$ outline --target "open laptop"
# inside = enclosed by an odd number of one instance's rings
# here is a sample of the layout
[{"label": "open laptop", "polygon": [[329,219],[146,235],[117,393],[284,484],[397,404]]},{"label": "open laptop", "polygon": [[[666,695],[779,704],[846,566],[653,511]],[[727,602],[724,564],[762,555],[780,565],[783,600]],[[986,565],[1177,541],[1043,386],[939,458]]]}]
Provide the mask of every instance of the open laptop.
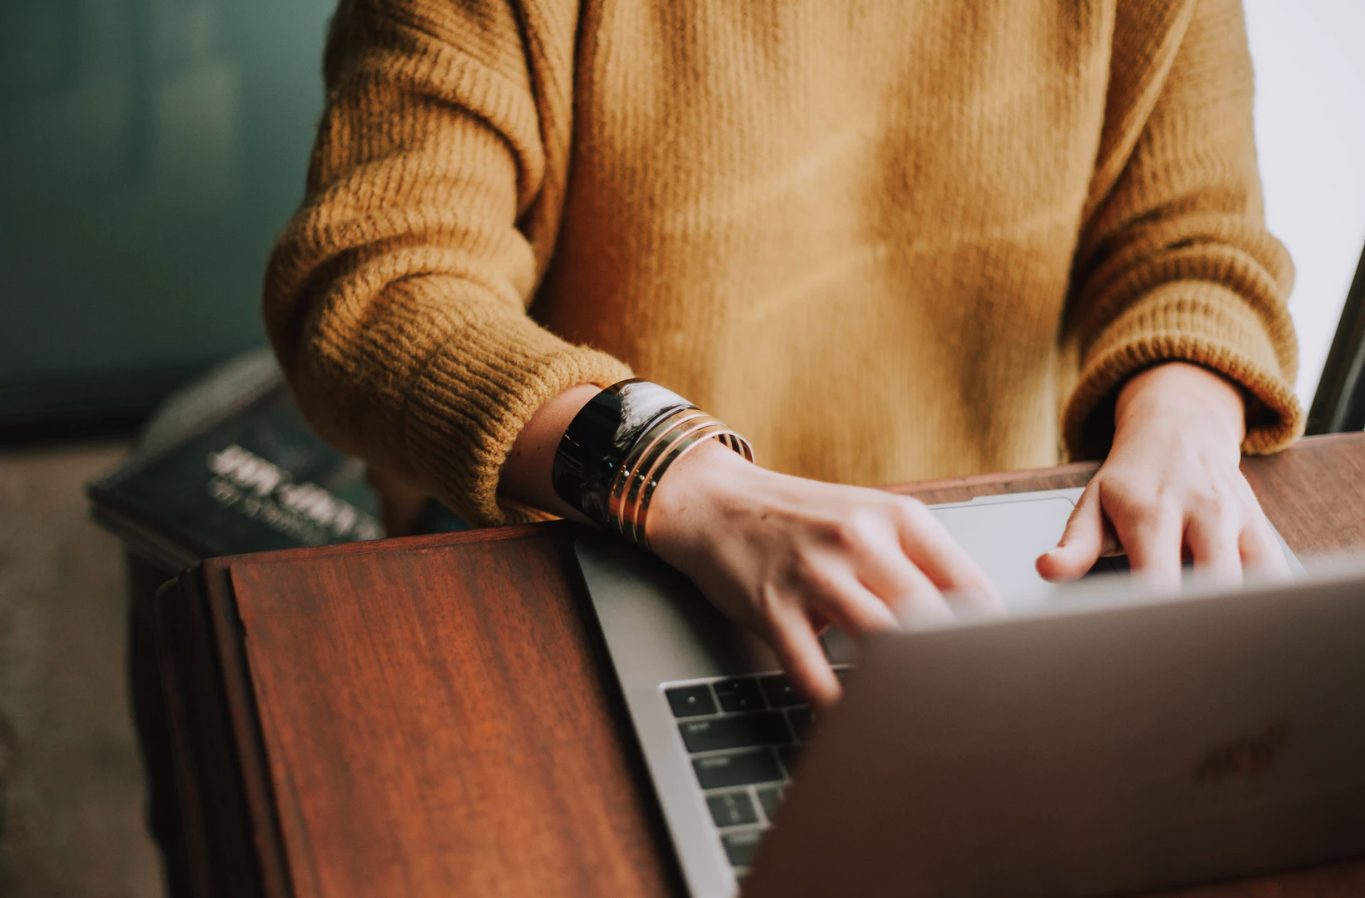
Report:
[{"label": "open laptop", "polygon": [[[585,536],[576,545],[580,564],[690,891],[697,898],[733,895],[781,806],[782,822],[754,883],[777,894],[829,894],[861,882],[913,887],[917,895],[1102,893],[1217,877],[1365,851],[1365,591],[1365,573],[1350,581],[1302,579],[1287,602],[1284,585],[1228,603],[1217,591],[1168,602],[1138,601],[1121,585],[1055,587],[1036,576],[1034,558],[1055,544],[1081,491],[1076,489],[993,497],[934,508],[941,520],[1005,593],[1010,617],[883,638],[854,669],[855,646],[836,635],[825,646],[850,689],[828,721],[817,720],[786,680],[768,647],[718,614],[681,574],[609,537]],[[1234,768],[1259,752],[1286,758],[1259,775],[1191,777],[1208,756]]]}]

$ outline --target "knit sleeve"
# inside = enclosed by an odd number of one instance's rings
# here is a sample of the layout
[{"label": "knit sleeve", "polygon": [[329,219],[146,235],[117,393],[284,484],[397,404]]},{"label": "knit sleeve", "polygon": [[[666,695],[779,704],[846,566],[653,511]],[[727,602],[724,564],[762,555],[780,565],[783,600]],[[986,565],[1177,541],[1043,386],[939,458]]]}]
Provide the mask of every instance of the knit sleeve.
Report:
[{"label": "knit sleeve", "polygon": [[1303,415],[1292,388],[1298,349],[1286,305],[1293,270],[1285,249],[1265,228],[1252,127],[1252,72],[1240,4],[1234,0],[1193,0],[1184,4],[1118,4],[1107,111],[1090,206],[1076,255],[1064,335],[1079,361],[1079,376],[1063,410],[1063,439],[1072,458],[1102,456],[1112,436],[1114,396],[1126,378],[1144,368],[1167,360],[1185,360],[1217,371],[1242,387],[1247,407],[1245,452],[1273,452],[1292,442],[1302,431]]},{"label": "knit sleeve", "polygon": [[548,3],[514,13],[512,3],[431,0],[344,0],[333,21],[325,64],[329,95],[314,149],[304,203],[277,242],[265,279],[264,313],[271,342],[304,413],[324,437],[389,473],[422,487],[474,523],[495,524],[537,516],[497,495],[499,473],[519,432],[543,402],[579,382],[606,385],[631,375],[626,364],[588,347],[572,345],[537,325],[526,312],[554,239],[564,184],[571,104],[574,10]]}]

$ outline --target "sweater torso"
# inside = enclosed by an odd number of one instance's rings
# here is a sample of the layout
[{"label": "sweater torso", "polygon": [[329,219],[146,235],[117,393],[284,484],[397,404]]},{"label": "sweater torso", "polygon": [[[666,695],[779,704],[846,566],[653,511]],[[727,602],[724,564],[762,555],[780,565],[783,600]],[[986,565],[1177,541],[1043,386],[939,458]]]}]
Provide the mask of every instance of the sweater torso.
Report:
[{"label": "sweater torso", "polygon": [[639,375],[671,386],[751,437],[767,466],[824,479],[870,484],[1050,464],[1058,454],[1058,338],[1071,262],[1104,118],[1111,16],[1101,4],[880,4],[868,11],[821,3],[603,4],[585,10],[576,60],[572,148],[557,244],[531,312],[554,331],[626,360]]}]

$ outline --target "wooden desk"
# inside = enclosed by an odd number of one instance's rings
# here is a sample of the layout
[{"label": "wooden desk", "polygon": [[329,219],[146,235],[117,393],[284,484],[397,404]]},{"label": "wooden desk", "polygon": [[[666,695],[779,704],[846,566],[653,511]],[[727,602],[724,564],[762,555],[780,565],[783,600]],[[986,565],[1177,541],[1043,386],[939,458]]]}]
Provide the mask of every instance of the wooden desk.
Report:
[{"label": "wooden desk", "polygon": [[[213,560],[189,571],[157,596],[158,641],[189,847],[199,894],[355,898],[475,895],[651,896],[684,894],[679,873],[594,625],[571,552],[569,525],[546,524]],[[1365,547],[1365,434],[1313,439],[1280,456],[1246,463],[1247,475],[1285,538],[1301,555]],[[1356,862],[1169,893],[1173,896],[1365,896],[1365,859]],[[1082,484],[1094,466],[1072,465],[1056,469],[907,486],[903,490],[930,502]]]}]

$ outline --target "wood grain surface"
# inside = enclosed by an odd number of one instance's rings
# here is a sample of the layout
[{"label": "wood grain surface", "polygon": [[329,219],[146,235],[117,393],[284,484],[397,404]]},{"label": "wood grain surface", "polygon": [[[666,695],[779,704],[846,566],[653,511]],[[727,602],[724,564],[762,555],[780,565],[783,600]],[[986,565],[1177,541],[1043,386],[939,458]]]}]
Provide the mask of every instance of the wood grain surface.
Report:
[{"label": "wood grain surface", "polygon": [[[568,524],[543,524],[215,560],[188,574],[160,596],[164,673],[177,727],[177,760],[202,895],[245,894],[215,886],[229,867],[261,894],[302,898],[393,896],[647,896],[685,893],[573,561]],[[1285,539],[1301,554],[1365,549],[1365,435],[1310,439],[1276,458],[1248,460],[1246,473]],[[1365,861],[1165,893],[1170,898],[1365,896]],[[1055,469],[898,486],[929,502],[1082,484],[1094,466],[1073,465]]]}]

